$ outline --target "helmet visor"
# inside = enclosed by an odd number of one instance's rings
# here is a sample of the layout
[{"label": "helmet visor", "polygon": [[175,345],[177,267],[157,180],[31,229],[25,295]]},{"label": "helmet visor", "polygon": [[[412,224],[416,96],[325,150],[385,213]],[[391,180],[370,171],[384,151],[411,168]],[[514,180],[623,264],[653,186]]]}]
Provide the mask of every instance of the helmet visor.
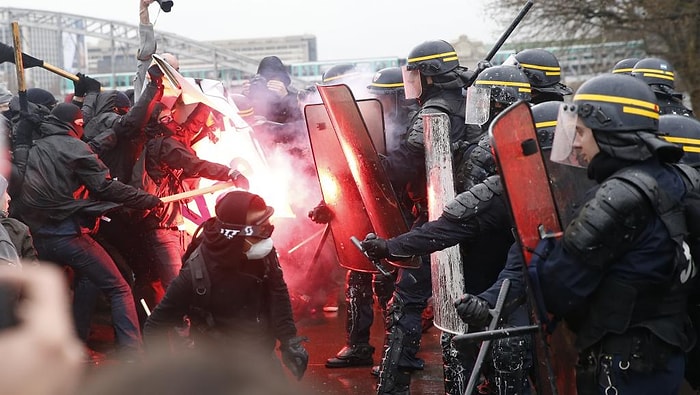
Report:
[{"label": "helmet visor", "polygon": [[576,129],[577,121],[578,117],[575,106],[571,105],[561,105],[558,113],[557,124],[554,134],[550,159],[554,162],[577,167],[587,167],[588,163],[584,160],[580,154],[580,148],[575,143],[577,134]]},{"label": "helmet visor", "polygon": [[511,66],[518,67],[521,65],[515,56],[515,54],[511,54],[502,64],[502,66]]},{"label": "helmet visor", "polygon": [[491,89],[488,87],[475,86],[473,85],[467,89],[465,124],[482,125],[488,121],[490,113],[490,109]]},{"label": "helmet visor", "polygon": [[419,70],[408,70],[406,66],[402,66],[402,76],[404,83],[404,87],[405,95],[406,99],[419,99],[422,93],[422,88],[421,75]]}]

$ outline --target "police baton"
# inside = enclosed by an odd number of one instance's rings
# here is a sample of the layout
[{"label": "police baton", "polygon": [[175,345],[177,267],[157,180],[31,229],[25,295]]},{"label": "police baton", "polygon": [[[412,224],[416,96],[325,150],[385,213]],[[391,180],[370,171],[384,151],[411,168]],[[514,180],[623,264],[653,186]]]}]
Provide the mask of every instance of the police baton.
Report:
[{"label": "police baton", "polygon": [[[392,276],[392,270],[386,268],[386,266],[382,264],[380,260],[370,258],[366,251],[362,246],[360,240],[354,236],[351,236],[350,239],[353,244],[368,258],[377,269],[381,273],[386,276]],[[373,235],[376,239],[376,236],[374,233],[369,233],[366,238],[372,238]]]},{"label": "police baton", "polygon": [[[532,7],[534,4],[534,0],[528,0],[526,3],[508,27],[502,34],[498,40],[495,44],[491,49],[484,59],[485,62],[490,62],[503,45],[506,40],[512,33],[515,28],[519,25],[522,20]],[[477,69],[468,81],[466,87],[471,86],[476,79],[480,73],[485,68]]]},{"label": "police baton", "polygon": [[[470,378],[464,393],[466,395],[472,394],[473,391],[476,385],[476,382],[480,375],[481,368],[491,344],[491,340],[485,340],[481,345],[471,373]],[[492,318],[489,324],[488,329],[489,332],[494,331],[499,322],[503,306],[510,288],[510,280],[506,278],[503,280],[494,309],[490,310]]]}]

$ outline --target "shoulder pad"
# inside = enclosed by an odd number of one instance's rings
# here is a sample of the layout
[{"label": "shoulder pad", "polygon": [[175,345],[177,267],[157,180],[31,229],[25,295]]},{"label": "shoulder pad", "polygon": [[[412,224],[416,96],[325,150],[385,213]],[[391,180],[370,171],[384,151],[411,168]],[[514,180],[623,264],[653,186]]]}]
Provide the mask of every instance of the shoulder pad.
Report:
[{"label": "shoulder pad", "polygon": [[450,113],[450,109],[451,109],[449,101],[444,98],[440,96],[436,96],[428,99],[423,105],[423,109],[437,109],[441,112]]},{"label": "shoulder pad", "polygon": [[692,191],[696,192],[700,192],[700,173],[698,170],[691,166],[683,164],[674,164],[673,166],[680,171],[683,177],[688,192]]},{"label": "shoulder pad", "polygon": [[587,202],[565,230],[563,241],[565,248],[579,258],[583,262],[598,266],[607,264],[627,250],[655,213],[648,195],[658,195],[658,188],[654,179],[648,176],[638,178],[639,183],[630,181],[634,178],[620,177],[616,175],[602,183],[594,197]]},{"label": "shoulder pad", "polygon": [[463,220],[474,216],[488,204],[494,196],[502,195],[503,189],[499,176],[495,175],[486,179],[481,183],[477,184],[468,190],[458,195],[446,205],[443,211],[443,215],[449,219],[458,220]]},{"label": "shoulder pad", "polygon": [[657,180],[648,174],[633,167],[626,168],[614,174],[609,180],[616,179],[623,180],[628,183],[639,189],[639,190],[649,201],[653,206],[651,207],[659,207],[660,201],[659,187]]},{"label": "shoulder pad", "polygon": [[477,144],[470,144],[455,151],[455,157],[453,163],[455,171],[455,185],[458,191],[467,190],[477,183],[481,182],[488,177],[496,174],[496,163],[491,150],[490,140],[487,135],[479,140]]}]

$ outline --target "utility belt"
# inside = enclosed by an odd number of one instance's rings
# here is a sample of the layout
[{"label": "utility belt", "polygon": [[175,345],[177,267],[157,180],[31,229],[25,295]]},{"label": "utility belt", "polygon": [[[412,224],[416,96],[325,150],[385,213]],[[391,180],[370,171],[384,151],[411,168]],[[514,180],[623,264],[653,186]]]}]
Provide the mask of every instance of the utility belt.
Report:
[{"label": "utility belt", "polygon": [[601,341],[579,353],[579,360],[576,367],[577,375],[577,386],[579,395],[598,394],[599,385],[605,388],[606,393],[616,393],[615,385],[612,375],[612,370],[619,370],[624,376],[624,372],[633,372],[639,374],[646,374],[666,368],[669,360],[672,356],[682,352],[679,348],[666,343],[645,328],[633,328],[622,334],[607,334]]}]

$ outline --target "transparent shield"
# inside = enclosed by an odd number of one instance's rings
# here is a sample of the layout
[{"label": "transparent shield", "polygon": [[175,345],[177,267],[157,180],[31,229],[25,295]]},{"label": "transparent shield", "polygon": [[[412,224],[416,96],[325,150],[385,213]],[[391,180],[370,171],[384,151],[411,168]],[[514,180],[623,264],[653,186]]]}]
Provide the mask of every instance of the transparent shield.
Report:
[{"label": "transparent shield", "polygon": [[562,105],[559,110],[550,159],[555,162],[578,167],[586,167],[587,165],[578,154],[575,146],[577,114],[574,106],[566,105]]},{"label": "transparent shield", "polygon": [[402,78],[403,76],[405,95],[406,99],[416,99],[420,97],[422,93],[422,89],[421,76],[419,70],[413,70],[409,71],[406,66],[402,66]]},{"label": "transparent shield", "polygon": [[484,87],[472,86],[467,89],[465,124],[482,125],[488,121],[490,112],[490,88]]}]

